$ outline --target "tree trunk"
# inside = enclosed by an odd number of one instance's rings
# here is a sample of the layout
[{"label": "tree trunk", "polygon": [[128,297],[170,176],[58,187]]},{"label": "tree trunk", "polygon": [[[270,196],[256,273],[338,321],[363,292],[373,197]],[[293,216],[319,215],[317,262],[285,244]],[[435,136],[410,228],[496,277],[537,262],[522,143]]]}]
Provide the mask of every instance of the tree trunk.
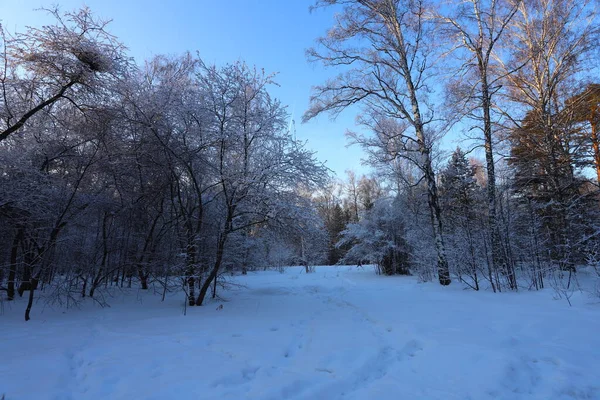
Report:
[{"label": "tree trunk", "polygon": [[487,179],[487,185],[486,189],[488,208],[488,223],[490,231],[491,245],[491,267],[494,271],[500,266],[504,266],[502,254],[500,246],[500,236],[498,228],[497,219],[496,192],[495,167],[493,153],[492,130],[491,114],[490,113],[491,103],[489,89],[487,79],[487,75],[484,68],[480,67],[482,90],[482,105],[484,128],[484,144],[486,161]]},{"label": "tree trunk", "polygon": [[100,275],[101,271],[99,271],[97,275],[94,277],[89,293],[89,297],[93,298],[95,293],[95,291],[102,281],[103,277]]},{"label": "tree trunk", "polygon": [[428,150],[425,154],[425,175],[428,188],[428,201],[430,210],[430,214],[434,237],[438,257],[437,262],[437,266],[438,278],[441,285],[445,286],[450,284],[451,282],[448,264],[445,251],[445,245],[442,233],[443,229],[441,217],[441,211],[439,205],[439,200],[435,180],[435,176],[431,165],[431,161]]},{"label": "tree trunk", "polygon": [[7,285],[7,299],[10,301],[14,299],[15,293],[15,283],[17,267],[18,248],[24,234],[24,228],[19,228],[15,237],[11,249],[10,258],[10,262],[8,278]]},{"label": "tree trunk", "polygon": [[147,290],[148,288],[148,275],[143,273],[140,269],[139,271],[139,277],[141,285],[141,289],[143,290]]},{"label": "tree trunk", "polygon": [[[405,80],[412,107],[413,123],[419,146],[419,150],[422,156],[424,174],[427,185],[428,201],[433,232],[437,255],[437,266],[438,278],[441,285],[445,286],[451,283],[448,263],[445,250],[445,245],[443,237],[443,230],[439,200],[435,178],[435,174],[433,170],[430,151],[426,141],[424,125],[422,121],[416,90],[410,74],[410,69],[408,66],[408,61],[405,57],[402,61],[406,75]],[[398,31],[399,42],[403,43],[404,41],[400,31]]]},{"label": "tree trunk", "polygon": [[216,298],[217,282],[218,276],[219,275],[215,276],[213,285],[212,298],[214,299]]},{"label": "tree trunk", "polygon": [[17,290],[18,293],[20,297],[22,297],[25,291],[30,290],[31,288],[31,264],[30,264],[27,259],[23,268],[23,273],[21,281]]},{"label": "tree trunk", "polygon": [[226,227],[220,238],[219,237],[215,262],[212,269],[210,273],[204,282],[200,290],[198,297],[196,301],[196,305],[201,306],[213,280],[215,280],[218,274],[222,261],[224,253],[224,249],[227,238],[230,230],[230,226],[231,222],[230,216],[228,216],[228,220],[226,223]]},{"label": "tree trunk", "polygon": [[493,292],[496,293],[496,286],[494,282],[493,275],[490,258],[489,257],[489,253],[487,249],[487,243],[486,238],[487,237],[483,236],[483,243],[485,247],[486,262],[487,266],[488,279],[491,285]]},{"label": "tree trunk", "polygon": [[595,167],[597,175],[597,182],[600,186],[600,145],[598,141],[598,125],[600,125],[600,116],[595,117],[598,112],[592,111],[591,127],[592,127],[591,135],[592,143],[594,154]]},{"label": "tree trunk", "polygon": [[[81,292],[81,297],[84,298],[85,298],[86,294],[88,280],[87,276],[82,278],[83,280],[83,284]],[[91,293],[90,296],[92,296]]]},{"label": "tree trunk", "polygon": [[214,266],[209,275],[202,286],[199,293],[198,297],[196,301],[196,305],[201,306],[203,303],[205,296],[209,289],[213,279],[215,279],[218,272],[218,270],[220,266],[220,261],[216,261]]},{"label": "tree trunk", "polygon": [[441,285],[445,286],[451,283],[449,268],[446,256],[444,239],[443,238],[443,227],[441,217],[441,210],[439,204],[439,200],[435,178],[435,174],[432,167],[430,152],[425,140],[424,128],[420,120],[420,113],[418,110],[418,104],[413,96],[413,107],[415,118],[415,128],[421,153],[425,178],[427,185],[428,202],[433,233],[437,254],[437,266],[438,278]]},{"label": "tree trunk", "polygon": [[187,270],[187,274],[188,294],[188,298],[189,306],[196,306],[195,297],[195,285],[196,281],[195,277],[196,271],[196,258],[197,251],[196,249],[195,238],[190,228],[188,228],[187,236],[186,256]]},{"label": "tree trunk", "polygon": [[36,278],[32,277],[30,281],[30,288],[28,302],[27,307],[25,313],[25,321],[29,321],[30,319],[30,312],[33,304],[34,296],[34,292],[37,286],[38,282],[38,278]]},{"label": "tree trunk", "polygon": [[195,294],[195,280],[193,276],[189,276],[187,280],[188,290],[188,298],[189,306],[194,306],[196,305]]},{"label": "tree trunk", "polygon": [[107,212],[104,215],[102,226],[102,246],[103,250],[102,257],[99,269],[97,273],[93,278],[92,283],[89,294],[89,296],[93,298],[96,289],[102,281],[104,272],[106,270],[108,255],[109,255],[108,242],[107,224],[110,216]]},{"label": "tree trunk", "polygon": [[122,266],[121,274],[121,278],[120,287],[123,289],[126,276],[126,267],[124,266]]}]

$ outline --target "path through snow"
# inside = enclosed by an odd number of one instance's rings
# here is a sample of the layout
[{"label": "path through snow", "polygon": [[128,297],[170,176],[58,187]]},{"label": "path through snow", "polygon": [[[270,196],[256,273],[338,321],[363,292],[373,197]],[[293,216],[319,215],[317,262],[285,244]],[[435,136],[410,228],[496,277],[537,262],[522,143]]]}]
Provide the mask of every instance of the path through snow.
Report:
[{"label": "path through snow", "polygon": [[315,274],[304,274],[300,268],[289,268],[286,273],[262,272],[234,278],[243,287],[222,294],[230,301],[209,303],[206,307],[188,309],[188,316],[181,315],[181,295],[170,297],[164,304],[149,294],[116,297],[110,301],[112,308],[100,309],[89,305],[80,310],[60,311],[44,310],[39,304],[31,322],[21,322],[20,302],[0,316],[0,395],[6,392],[6,400],[38,399],[262,399],[379,399],[600,399],[600,307],[584,296],[572,299],[574,306],[552,299],[551,292],[493,294],[464,291],[457,284],[446,288],[431,284],[420,284],[412,277],[381,277],[355,267],[318,267]]}]

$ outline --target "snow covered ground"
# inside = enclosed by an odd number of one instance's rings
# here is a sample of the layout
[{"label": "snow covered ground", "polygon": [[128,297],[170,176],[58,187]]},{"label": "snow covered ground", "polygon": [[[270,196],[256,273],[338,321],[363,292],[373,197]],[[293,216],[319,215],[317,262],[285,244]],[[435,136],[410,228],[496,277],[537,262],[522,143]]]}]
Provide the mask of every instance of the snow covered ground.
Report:
[{"label": "snow covered ground", "polygon": [[15,303],[0,316],[0,394],[6,393],[6,400],[83,399],[379,399],[600,399],[600,305],[586,295],[574,295],[571,308],[565,300],[554,300],[552,291],[497,294],[463,291],[457,283],[445,288],[434,284],[419,284],[414,277],[377,277],[371,269],[351,267],[317,267],[316,272],[308,275],[296,267],[281,274],[272,270],[232,278],[243,286],[221,293],[225,300],[211,302],[205,307],[188,309],[187,317],[182,315],[182,294],[176,294],[162,304],[159,297],[137,291],[108,300],[112,307],[102,309],[89,303],[80,310],[52,310],[36,304],[30,323],[22,322],[23,302]]}]

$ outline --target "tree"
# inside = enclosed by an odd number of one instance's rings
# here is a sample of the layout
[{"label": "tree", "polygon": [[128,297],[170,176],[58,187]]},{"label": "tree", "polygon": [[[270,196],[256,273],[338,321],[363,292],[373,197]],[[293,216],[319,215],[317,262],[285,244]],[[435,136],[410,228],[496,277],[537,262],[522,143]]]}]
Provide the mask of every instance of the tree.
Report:
[{"label": "tree", "polygon": [[504,76],[494,63],[494,53],[504,37],[507,29],[518,9],[521,0],[510,2],[500,0],[468,0],[450,8],[450,16],[436,15],[445,28],[441,33],[452,40],[452,50],[462,62],[459,68],[459,78],[453,79],[449,85],[451,112],[458,115],[464,115],[476,121],[481,121],[481,125],[473,127],[482,131],[486,160],[487,182],[488,223],[491,236],[491,255],[492,269],[500,268],[504,269],[508,268],[501,249],[499,229],[497,223],[496,186],[492,114],[495,94],[501,87],[501,82]]},{"label": "tree", "polygon": [[0,236],[9,238],[0,244],[0,288],[10,298],[30,292],[25,318],[29,320],[34,296],[69,305],[89,296],[103,305],[103,287],[138,283],[143,290],[162,285],[163,296],[178,282],[186,293],[186,304],[201,305],[212,284],[214,298],[217,280],[222,271],[246,270],[266,259],[289,262],[301,251],[307,265],[325,261],[327,241],[323,220],[317,214],[309,195],[328,180],[328,171],[287,129],[287,109],[267,92],[273,77],[240,62],[220,68],[186,54],[179,57],[157,56],[140,68],[130,64],[118,40],[105,31],[106,23],[96,20],[87,8],[74,13],[50,12],[58,19],[55,24],[12,36],[3,30],[0,85]]},{"label": "tree", "polygon": [[348,206],[352,222],[358,222],[359,218],[359,199],[358,180],[354,171],[349,170],[346,171],[347,177],[347,181],[345,187],[346,193],[348,197]]},{"label": "tree", "polygon": [[72,102],[80,108],[90,107],[91,103],[85,103],[81,92],[94,93],[109,81],[119,76],[127,67],[128,62],[123,53],[124,47],[104,29],[108,23],[95,18],[88,8],[83,8],[76,12],[61,14],[58,9],[47,10],[56,20],[56,24],[37,28],[29,27],[26,32],[12,36],[0,26],[0,37],[2,41],[0,51],[0,90],[2,94],[0,101],[0,143],[21,129],[29,120],[55,103],[62,100]]},{"label": "tree", "polygon": [[411,249],[406,240],[405,223],[399,206],[393,198],[379,199],[358,223],[349,223],[347,229],[341,233],[341,238],[337,245],[350,247],[343,260],[348,263],[361,263],[365,262],[375,264],[378,268],[380,273],[387,275],[410,275],[410,255]]},{"label": "tree", "polygon": [[566,107],[566,112],[572,117],[575,122],[588,122],[591,128],[590,139],[593,157],[593,162],[596,172],[597,183],[600,184],[600,143],[598,137],[598,132],[600,125],[600,84],[589,84],[584,91],[567,100]]},{"label": "tree", "polygon": [[513,126],[509,133],[511,144],[511,162],[515,169],[515,184],[521,195],[535,202],[547,234],[551,261],[562,268],[571,270],[574,262],[572,248],[574,230],[572,226],[576,205],[587,196],[580,196],[581,182],[576,173],[584,163],[584,145],[585,139],[575,125],[576,120],[568,108],[568,100],[573,94],[572,88],[580,86],[586,66],[593,52],[597,47],[599,30],[595,10],[588,1],[561,0],[557,1],[533,0],[519,3],[519,11],[509,26],[511,39],[506,48],[510,59],[501,62],[505,71],[512,71],[507,75],[508,95],[510,100],[521,107],[527,113],[521,118],[512,117]]},{"label": "tree", "polygon": [[203,283],[196,301],[196,305],[202,305],[209,286],[216,278],[221,266],[230,234],[277,219],[298,201],[294,189],[299,186],[310,187],[324,183],[327,176],[326,169],[313,158],[313,154],[305,149],[288,134],[285,108],[267,92],[268,85],[272,84],[272,77],[254,69],[249,68],[242,62],[220,68],[201,64],[201,71],[197,76],[199,86],[206,101],[205,108],[209,113],[208,126],[214,128],[215,140],[210,147],[214,158],[212,167],[216,177],[215,194],[220,210],[220,219],[217,223],[216,254],[213,264]]},{"label": "tree", "polygon": [[333,208],[330,216],[326,222],[325,227],[329,236],[329,250],[328,265],[336,265],[343,257],[347,249],[337,245],[341,237],[341,233],[346,229],[347,224],[351,221],[338,202],[336,203]]},{"label": "tree", "polygon": [[549,127],[537,112],[530,112],[522,123],[521,127],[512,131],[510,135],[511,151],[510,164],[515,167],[515,189],[528,201],[533,202],[542,222],[542,231],[547,238],[550,260],[565,269],[573,269],[574,262],[571,244],[577,237],[572,225],[574,213],[577,214],[587,197],[581,193],[582,179],[576,174],[577,164],[581,164],[582,151],[581,138],[577,139],[579,132],[567,121],[558,122],[558,115],[551,115],[553,121]]},{"label": "tree", "polygon": [[35,136],[9,138],[9,145],[0,146],[3,169],[0,193],[3,203],[0,207],[0,213],[13,228],[14,236],[12,243],[8,298],[12,298],[16,271],[22,271],[18,292],[21,296],[29,290],[29,297],[24,319],[29,320],[35,292],[40,282],[48,281],[61,270],[54,263],[56,255],[61,253],[61,237],[65,242],[69,231],[84,213],[92,213],[102,192],[102,188],[94,187],[94,176],[105,155],[101,139],[106,133],[106,116],[97,110],[89,111],[83,115],[68,108],[54,110],[55,117],[61,119],[61,129],[55,136],[35,138],[41,132],[45,132],[55,124],[52,118],[41,118],[36,127],[30,129]]},{"label": "tree", "polygon": [[379,181],[374,177],[370,177],[362,176],[359,181],[357,190],[358,192],[358,196],[362,210],[370,210],[378,199],[384,196],[384,192],[380,185]]},{"label": "tree", "polygon": [[317,40],[322,50],[310,49],[307,54],[311,60],[321,62],[326,66],[344,68],[343,72],[322,86],[317,86],[311,98],[311,106],[302,119],[306,121],[328,111],[334,116],[356,103],[364,106],[363,124],[372,129],[387,123],[399,121],[406,125],[394,132],[410,145],[416,155],[414,158],[422,172],[426,183],[431,222],[437,253],[438,279],[443,286],[451,283],[443,234],[436,179],[432,163],[433,134],[427,128],[433,120],[433,113],[426,98],[428,73],[432,62],[431,57],[435,53],[433,37],[430,31],[431,27],[426,20],[426,11],[424,1],[382,0],[318,0],[315,7],[339,5],[343,8],[335,23],[326,36]]},{"label": "tree", "polygon": [[313,202],[323,223],[327,236],[327,265],[333,265],[339,262],[343,257],[347,251],[347,247],[338,247],[336,245],[340,239],[340,234],[346,227],[348,223],[352,220],[353,214],[352,206],[348,207],[346,206],[353,201],[343,198],[343,192],[348,193],[341,182],[332,180],[317,192]]},{"label": "tree", "polygon": [[[131,115],[130,118],[142,132],[147,132],[149,136],[140,138],[148,143],[147,151],[151,152],[153,163],[150,168],[160,163],[161,171],[156,171],[156,178],[163,177],[158,187],[162,194],[158,195],[154,194],[152,199],[161,201],[156,218],[166,218],[171,221],[177,235],[178,246],[185,257],[182,275],[187,288],[189,306],[195,305],[195,285],[201,272],[207,266],[200,267],[200,250],[205,222],[205,205],[210,190],[215,186],[214,175],[209,173],[211,162],[210,147],[215,139],[211,130],[205,128],[209,123],[208,113],[202,108],[202,93],[196,84],[195,79],[200,62],[188,54],[176,58],[156,57],[146,64],[146,68],[139,76],[137,86],[133,87],[127,97]],[[139,274],[144,283],[146,274],[141,267]],[[142,284],[143,288],[147,288],[147,284]]]},{"label": "tree", "polygon": [[[450,255],[454,255],[454,259],[460,279],[475,290],[479,290],[479,270],[481,263],[485,258],[479,253],[483,247],[478,239],[477,223],[480,219],[478,209],[482,201],[480,189],[475,180],[475,170],[468,160],[465,153],[458,147],[452,154],[447,166],[441,173],[441,199],[447,232],[451,248]],[[494,269],[491,264],[488,273],[488,278],[493,287],[492,271]],[[464,276],[470,277],[470,281],[465,281]]]}]

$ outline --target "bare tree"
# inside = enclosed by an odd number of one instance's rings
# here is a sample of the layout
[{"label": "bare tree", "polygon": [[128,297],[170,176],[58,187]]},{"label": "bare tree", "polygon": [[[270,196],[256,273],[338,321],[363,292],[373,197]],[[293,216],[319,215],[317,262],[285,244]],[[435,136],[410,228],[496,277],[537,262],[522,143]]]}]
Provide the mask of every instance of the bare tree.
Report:
[{"label": "bare tree", "polygon": [[56,24],[37,28],[30,27],[26,32],[10,35],[0,24],[0,142],[21,129],[32,117],[63,98],[79,107],[86,107],[81,98],[81,93],[77,93],[80,103],[76,103],[73,94],[77,88],[81,92],[88,92],[96,90],[105,82],[118,75],[128,63],[123,53],[124,47],[112,36],[105,29],[107,22],[96,19],[88,8],[83,8],[76,12],[61,14],[58,9],[46,10],[56,18]]},{"label": "bare tree", "polygon": [[313,49],[308,50],[309,59],[320,62],[329,67],[339,67],[344,70],[334,79],[314,89],[309,110],[303,116],[304,122],[324,112],[330,112],[334,117],[348,107],[358,103],[364,106],[366,116],[363,120],[376,127],[389,120],[402,121],[408,128],[397,132],[416,154],[414,158],[422,172],[426,184],[431,223],[437,252],[437,265],[439,281],[443,285],[451,284],[443,234],[436,179],[432,163],[433,134],[427,128],[434,120],[433,110],[427,99],[427,85],[435,52],[431,25],[427,21],[425,4],[423,0],[412,1],[400,0],[318,0],[314,7],[342,6],[343,10],[326,36],[317,40],[321,50]]},{"label": "bare tree", "polygon": [[215,176],[215,197],[220,217],[215,221],[216,229],[215,257],[197,297],[196,305],[202,305],[211,283],[215,283],[224,259],[228,240],[232,234],[279,220],[288,208],[294,208],[298,201],[294,188],[298,186],[312,187],[324,183],[327,177],[327,169],[315,160],[313,154],[293,139],[286,129],[287,114],[280,102],[269,95],[267,88],[273,81],[271,76],[239,62],[222,68],[202,64],[197,79],[206,101],[204,107],[210,115],[208,124],[214,131],[215,139],[210,149],[213,155],[211,168]]},{"label": "bare tree", "polygon": [[494,64],[494,53],[507,28],[517,11],[520,1],[508,2],[504,0],[466,0],[449,6],[450,15],[435,14],[435,18],[442,23],[442,36],[451,40],[451,50],[461,61],[457,77],[448,84],[450,96],[449,100],[451,113],[458,116],[464,116],[482,123],[473,127],[482,131],[486,162],[488,221],[491,237],[491,261],[493,269],[500,268],[509,274],[514,273],[509,270],[503,254],[497,222],[496,187],[493,135],[492,110],[494,103],[494,95],[501,87],[500,81],[505,76]]},{"label": "bare tree", "polygon": [[349,206],[351,214],[352,222],[358,222],[359,218],[359,203],[358,180],[355,172],[351,170],[347,170],[346,173],[347,177],[347,181],[345,185],[345,189],[348,197],[349,202]]}]

